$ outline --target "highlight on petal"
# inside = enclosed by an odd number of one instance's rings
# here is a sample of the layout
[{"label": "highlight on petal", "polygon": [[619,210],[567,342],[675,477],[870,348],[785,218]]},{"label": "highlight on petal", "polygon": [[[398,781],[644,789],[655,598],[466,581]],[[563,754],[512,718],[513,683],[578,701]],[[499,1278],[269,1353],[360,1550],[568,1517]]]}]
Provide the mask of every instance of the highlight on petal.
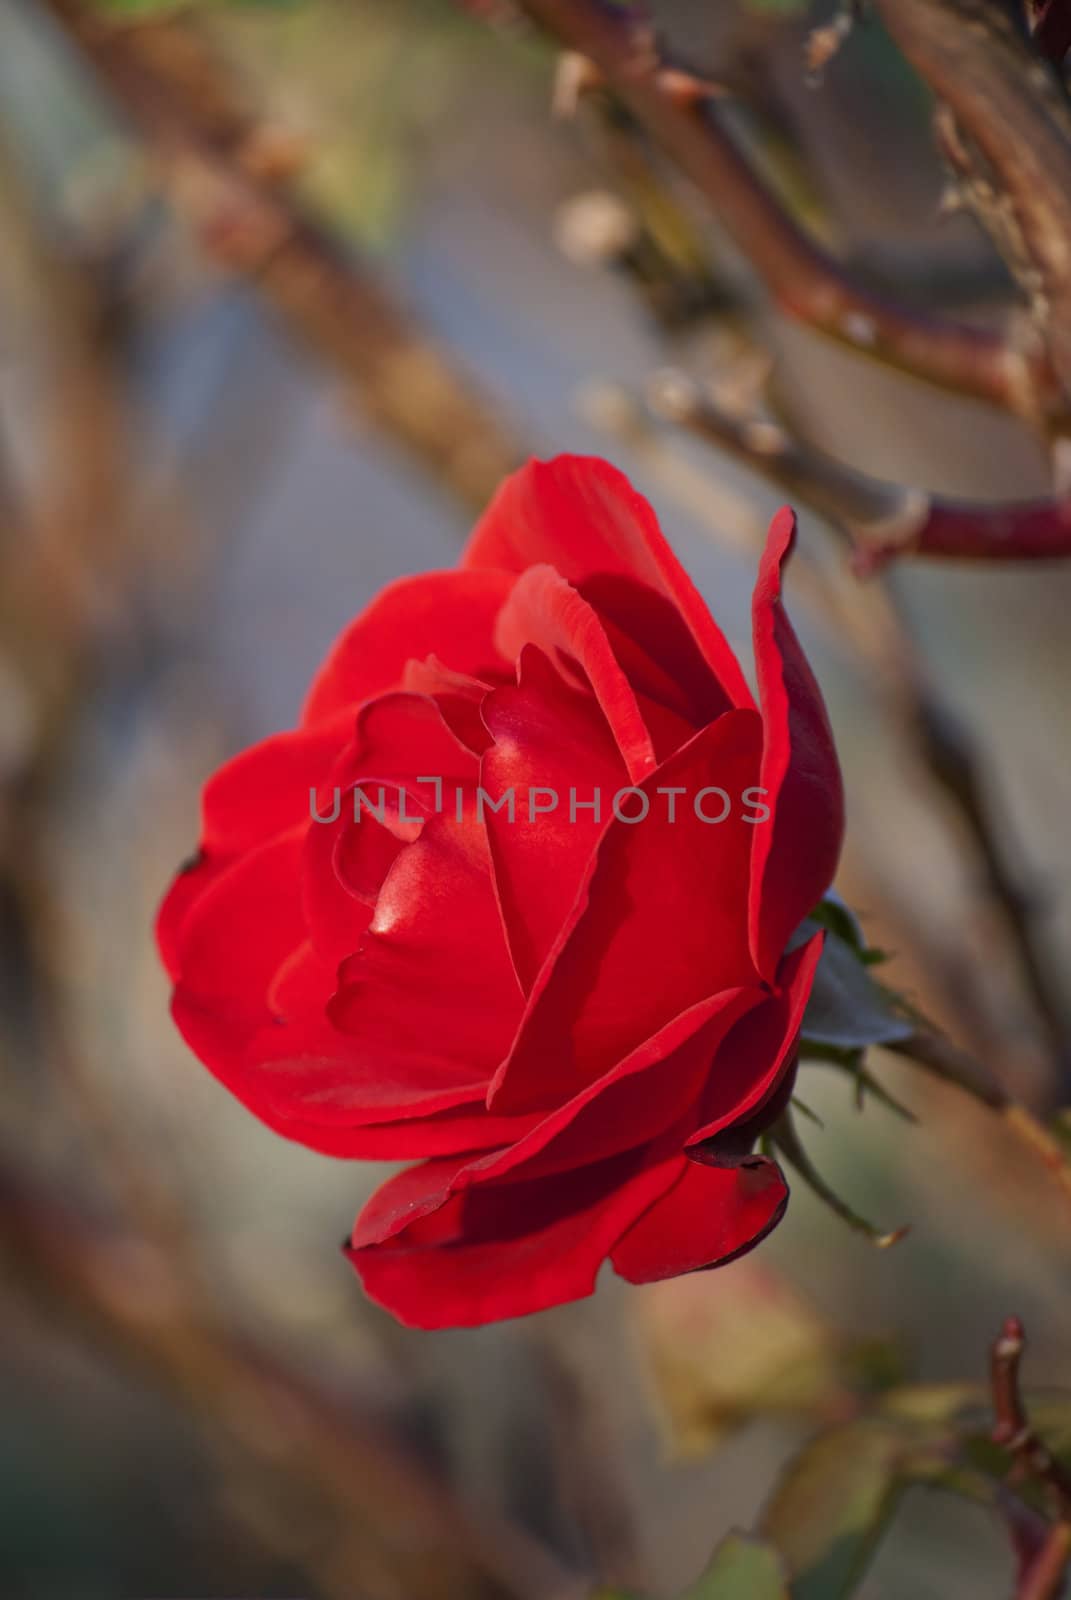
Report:
[{"label": "highlight on petal", "polygon": [[462,560],[466,569],[503,569],[516,573],[545,562],[576,586],[599,574],[618,574],[639,579],[674,602],[733,706],[751,707],[754,703],[738,662],[704,602],[663,535],[651,507],[621,472],[600,458],[563,455],[546,462],[532,461],[504,481],[473,534]]},{"label": "highlight on petal", "polygon": [[484,702],[483,717],[493,740],[482,760],[480,784],[492,803],[482,807],[496,890],[508,943],[521,986],[528,994],[575,902],[596,845],[612,818],[611,798],[630,781],[609,726],[591,694],[570,687],[537,647],[528,645],[522,650],[518,684],[494,689]]},{"label": "highlight on petal", "polygon": [[486,839],[469,811],[460,821],[447,811],[429,818],[418,839],[399,854],[380,891],[373,919],[358,951],[340,966],[338,989],[328,1013],[364,1061],[382,1062],[384,1070],[422,1082],[442,1078],[468,1086],[486,1086],[516,1027],[523,1001],[506,945],[493,888]]},{"label": "highlight on petal", "polygon": [[755,828],[749,903],[749,933],[754,963],[762,976],[771,980],[790,937],[828,888],[837,867],[844,829],[844,802],[841,776],[831,729],[819,688],[784,609],[781,590],[783,568],[795,541],[796,517],[787,507],[774,518],[763,557],[753,603],[754,647],[764,731],[761,780],[772,815],[768,823]]}]

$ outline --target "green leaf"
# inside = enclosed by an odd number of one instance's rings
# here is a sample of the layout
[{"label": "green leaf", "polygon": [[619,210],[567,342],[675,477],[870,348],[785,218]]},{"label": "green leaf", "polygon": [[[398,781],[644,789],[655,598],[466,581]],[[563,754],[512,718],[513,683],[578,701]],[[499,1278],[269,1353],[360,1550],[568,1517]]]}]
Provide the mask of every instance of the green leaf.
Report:
[{"label": "green leaf", "polygon": [[[719,1546],[710,1563],[696,1583],[679,1596],[677,1600],[790,1600],[784,1565],[779,1553],[772,1545],[752,1535],[734,1532],[728,1535]],[[637,1600],[636,1596],[619,1590],[599,1589],[590,1600]]]},{"label": "green leaf", "polygon": [[940,1481],[950,1473],[955,1453],[955,1437],[942,1427],[915,1427],[892,1418],[869,1417],[823,1433],[801,1452],[785,1473],[762,1520],[761,1532],[777,1546],[786,1561],[794,1600],[847,1600],[862,1578],[893,1515],[902,1492],[910,1483]]},{"label": "green leaf", "polygon": [[729,1535],[718,1548],[710,1564],[698,1581],[681,1596],[679,1600],[789,1600],[786,1572],[780,1554],[773,1546],[754,1537],[734,1532]]},{"label": "green leaf", "polygon": [[846,908],[826,900],[802,928],[800,938],[811,936],[820,925],[826,927],[826,940],[805,1014],[801,1036],[805,1047],[809,1043],[818,1049],[848,1051],[905,1040],[916,1031],[917,1023],[907,1015],[900,999],[873,978],[866,959],[868,954],[857,925]]}]

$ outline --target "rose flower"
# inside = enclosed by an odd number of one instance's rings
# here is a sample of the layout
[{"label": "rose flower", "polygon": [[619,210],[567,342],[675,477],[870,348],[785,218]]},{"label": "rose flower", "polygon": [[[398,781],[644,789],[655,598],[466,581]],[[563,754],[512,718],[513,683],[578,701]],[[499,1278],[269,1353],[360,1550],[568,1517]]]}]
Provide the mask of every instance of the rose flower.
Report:
[{"label": "rose flower", "polygon": [[603,461],[568,457],[529,465],[501,487],[456,568],[395,581],[344,632],[313,683],[299,728],[260,742],[225,765],[205,786],[201,851],[177,877],[159,914],[159,948],[174,984],[173,1017],[192,1050],[240,1101],[277,1132],[331,1156],[415,1162],[387,1180],[359,1214],[346,1250],[371,1297],[413,1326],[473,1325],[588,1295],[604,1262],[636,1284],[715,1265],[747,1251],[780,1220],[788,1192],[778,1166],[747,1151],[790,1094],[800,1027],[822,942],[792,937],[831,884],[844,826],[840,774],[822,699],[781,603],[781,569],[794,541],[794,516],[782,510],[771,527],[753,603],[758,709],[738,664],[641,496]]}]

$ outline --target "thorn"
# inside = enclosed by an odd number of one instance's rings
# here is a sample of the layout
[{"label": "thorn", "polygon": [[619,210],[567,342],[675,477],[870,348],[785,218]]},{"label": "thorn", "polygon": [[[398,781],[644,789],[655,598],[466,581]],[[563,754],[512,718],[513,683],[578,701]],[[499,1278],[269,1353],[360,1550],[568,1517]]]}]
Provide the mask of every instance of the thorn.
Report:
[{"label": "thorn", "polygon": [[968,209],[966,199],[959,185],[954,182],[949,182],[944,187],[938,201],[937,208],[937,217],[942,220],[950,217]]},{"label": "thorn", "polygon": [[666,420],[680,422],[688,420],[694,416],[699,408],[699,392],[693,380],[680,370],[669,368],[657,373],[650,380],[647,390],[648,403],[656,414]]},{"label": "thorn", "polygon": [[805,63],[813,85],[817,85],[827,65],[837,54],[852,30],[854,18],[850,12],[844,12],[831,23],[815,28],[809,35],[805,48]]},{"label": "thorn", "polygon": [[606,80],[600,68],[587,57],[577,52],[565,51],[559,58],[553,84],[551,104],[553,117],[565,120],[575,116],[581,99],[587,94],[603,86]]},{"label": "thorn", "polygon": [[656,72],[655,80],[662,93],[676,106],[687,109],[704,104],[712,98],[725,98],[729,92],[725,86],[699,77],[689,72],[675,68],[663,67]]}]

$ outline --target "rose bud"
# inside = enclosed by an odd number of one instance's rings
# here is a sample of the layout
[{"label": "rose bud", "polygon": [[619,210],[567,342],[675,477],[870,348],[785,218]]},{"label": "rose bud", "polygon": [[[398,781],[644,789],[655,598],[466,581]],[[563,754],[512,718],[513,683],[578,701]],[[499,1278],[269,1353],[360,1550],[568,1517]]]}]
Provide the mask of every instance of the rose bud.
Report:
[{"label": "rose bud", "polygon": [[[173,1016],[190,1047],[232,1093],[275,1131],[331,1156],[415,1162],[385,1182],[359,1215],[346,1250],[371,1297],[413,1326],[474,1325],[588,1295],[604,1262],[636,1284],[716,1265],[754,1246],[782,1217],[788,1190],[777,1164],[746,1152],[790,1094],[800,1028],[823,938],[791,938],[831,884],[844,828],[840,773],[822,699],[781,603],[781,573],[795,536],[793,513],[780,511],[771,528],[753,601],[758,708],[737,661],[642,499],[619,472],[600,460],[566,457],[529,465],[501,486],[455,570],[408,576],[388,586],[344,632],[313,683],[299,728],[263,741],[226,764],[205,786],[200,855],[174,882],[159,916],[159,944],[174,985]],[[736,1145],[732,1165],[711,1162],[711,1151]]]}]

